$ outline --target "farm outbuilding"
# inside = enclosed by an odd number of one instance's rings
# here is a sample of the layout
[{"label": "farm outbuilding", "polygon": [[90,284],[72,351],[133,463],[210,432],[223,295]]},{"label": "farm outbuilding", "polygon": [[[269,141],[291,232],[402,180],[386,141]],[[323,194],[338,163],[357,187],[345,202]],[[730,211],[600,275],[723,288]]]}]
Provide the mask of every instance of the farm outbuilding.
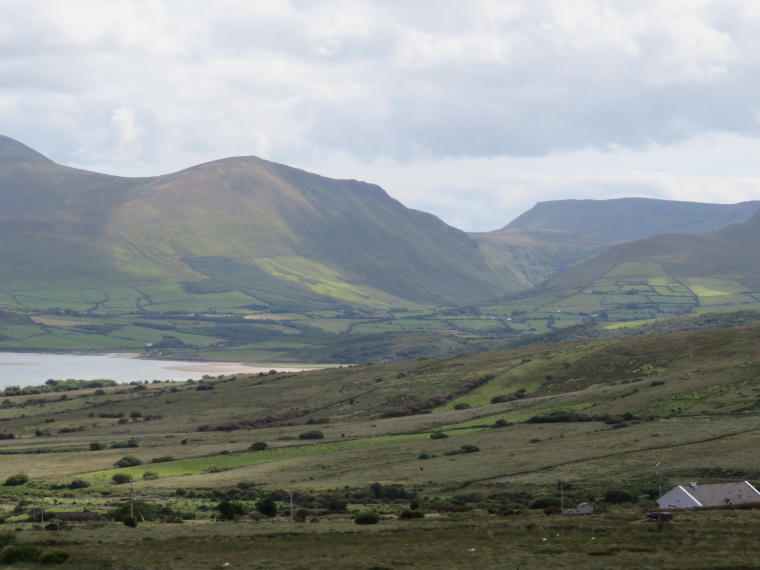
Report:
[{"label": "farm outbuilding", "polygon": [[657,500],[660,509],[672,509],[701,507],[760,502],[760,492],[746,480],[742,482],[698,485],[695,481],[686,486],[677,486]]}]

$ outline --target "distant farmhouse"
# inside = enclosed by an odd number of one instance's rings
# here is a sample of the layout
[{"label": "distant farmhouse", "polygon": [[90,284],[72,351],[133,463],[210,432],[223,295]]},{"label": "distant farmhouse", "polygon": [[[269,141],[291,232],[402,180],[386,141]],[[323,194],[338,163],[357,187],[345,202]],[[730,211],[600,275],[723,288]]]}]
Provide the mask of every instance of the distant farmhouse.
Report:
[{"label": "distant farmhouse", "polygon": [[760,502],[760,492],[747,481],[731,483],[699,485],[693,482],[686,487],[682,486],[676,487],[657,500],[660,509],[669,509],[703,507]]}]

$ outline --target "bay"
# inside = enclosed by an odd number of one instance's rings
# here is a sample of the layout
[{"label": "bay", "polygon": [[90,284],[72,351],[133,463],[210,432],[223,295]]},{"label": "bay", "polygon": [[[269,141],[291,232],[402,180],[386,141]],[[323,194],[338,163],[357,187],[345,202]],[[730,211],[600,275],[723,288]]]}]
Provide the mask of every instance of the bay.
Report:
[{"label": "bay", "polygon": [[[99,379],[109,379],[121,383],[134,381],[175,380],[201,379],[205,375],[217,376],[221,374],[254,373],[271,370],[273,366],[258,366],[239,363],[186,361],[150,360],[135,358],[136,355],[116,354],[82,355],[38,353],[0,353],[0,389],[13,385],[24,387],[43,384],[49,379],[61,380],[72,379],[92,380]],[[302,370],[305,368],[281,367],[277,370]]]}]

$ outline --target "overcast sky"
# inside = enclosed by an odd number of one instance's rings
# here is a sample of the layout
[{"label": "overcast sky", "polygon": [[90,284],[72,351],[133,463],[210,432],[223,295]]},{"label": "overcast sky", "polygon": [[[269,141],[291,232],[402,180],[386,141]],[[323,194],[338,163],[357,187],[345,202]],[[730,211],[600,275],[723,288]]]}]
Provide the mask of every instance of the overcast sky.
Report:
[{"label": "overcast sky", "polygon": [[756,0],[301,0],[0,0],[0,132],[32,147],[59,163],[119,175],[156,175],[229,156],[254,155],[335,178],[354,178],[379,184],[407,206],[434,213],[448,223],[470,232],[499,229],[538,200],[639,196],[724,203],[760,198],[760,2]]}]

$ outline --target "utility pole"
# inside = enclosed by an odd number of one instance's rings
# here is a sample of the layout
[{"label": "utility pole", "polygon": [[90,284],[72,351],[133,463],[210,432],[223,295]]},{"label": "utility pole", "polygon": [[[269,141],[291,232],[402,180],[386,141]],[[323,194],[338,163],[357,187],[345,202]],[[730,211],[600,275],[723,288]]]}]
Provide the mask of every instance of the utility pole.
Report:
[{"label": "utility pole", "polygon": [[658,481],[659,485],[659,496],[662,497],[662,484],[661,480],[660,467],[661,463],[658,462],[655,467],[656,467],[656,477]]},{"label": "utility pole", "polygon": [[563,484],[561,480],[559,480],[559,484],[561,495],[561,507],[564,512],[564,501]]},{"label": "utility pole", "polygon": [[134,479],[131,479],[130,482],[131,487],[130,502],[130,516],[134,521]]},{"label": "utility pole", "polygon": [[291,489],[290,496],[290,511],[289,522],[292,523],[293,523],[293,492]]}]

